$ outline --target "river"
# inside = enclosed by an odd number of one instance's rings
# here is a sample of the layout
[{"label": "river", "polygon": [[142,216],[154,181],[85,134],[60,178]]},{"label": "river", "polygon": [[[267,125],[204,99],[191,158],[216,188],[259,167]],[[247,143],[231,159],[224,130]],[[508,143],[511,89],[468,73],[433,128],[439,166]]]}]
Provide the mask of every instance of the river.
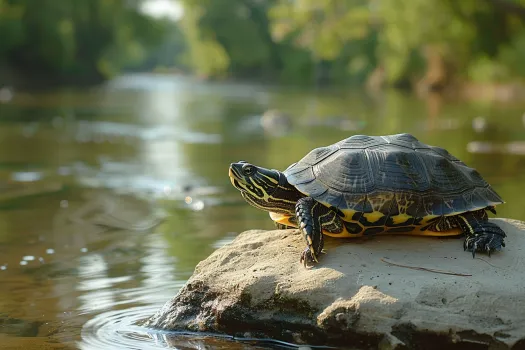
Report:
[{"label": "river", "polygon": [[498,216],[525,220],[524,192],[525,176],[525,103],[498,104],[489,102],[444,101],[437,97],[422,99],[396,91],[372,95],[360,91],[341,89],[303,89],[242,83],[208,83],[180,76],[136,74],[120,77],[94,88],[64,89],[40,92],[26,92],[1,88],[0,96],[0,185],[3,189],[0,196],[0,349],[157,349],[169,347],[184,349],[216,348],[260,349],[275,348],[279,345],[197,335],[155,333],[136,326],[136,322],[152,314],[174,295],[191,275],[196,264],[244,230],[274,228],[267,214],[247,205],[230,183],[227,174],[229,163],[241,160],[271,168],[283,169],[315,147],[330,144],[354,134],[380,135],[409,132],[425,143],[442,146],[470,166],[475,167],[507,202],[498,208]]}]

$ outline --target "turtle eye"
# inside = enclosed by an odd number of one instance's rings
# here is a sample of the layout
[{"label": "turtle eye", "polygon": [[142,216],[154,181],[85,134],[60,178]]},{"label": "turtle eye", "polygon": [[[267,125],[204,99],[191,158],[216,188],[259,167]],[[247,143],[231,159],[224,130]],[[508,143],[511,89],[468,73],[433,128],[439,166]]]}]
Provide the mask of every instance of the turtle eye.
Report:
[{"label": "turtle eye", "polygon": [[255,172],[255,168],[254,166],[249,164],[244,164],[242,168],[242,171],[245,176],[250,176],[254,174]]}]

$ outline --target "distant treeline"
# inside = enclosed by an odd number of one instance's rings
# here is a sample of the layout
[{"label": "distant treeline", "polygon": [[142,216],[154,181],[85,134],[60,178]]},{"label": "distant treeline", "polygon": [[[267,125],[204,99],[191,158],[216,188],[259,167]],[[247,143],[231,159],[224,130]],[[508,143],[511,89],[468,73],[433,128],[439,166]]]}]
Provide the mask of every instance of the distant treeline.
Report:
[{"label": "distant treeline", "polygon": [[178,67],[206,78],[219,79],[224,77],[297,83],[325,82],[330,83],[383,84],[411,87],[419,83],[436,89],[457,81],[492,83],[521,81],[525,76],[525,0],[212,0],[179,0],[184,9],[184,15],[178,23],[152,19],[138,12],[140,0],[0,0],[0,62],[25,72],[53,74],[62,77],[107,77],[126,69],[152,69],[157,66]]},{"label": "distant treeline", "polygon": [[525,77],[525,0],[269,0],[265,1],[249,0],[181,0],[185,8],[185,15],[181,23],[188,46],[187,64],[196,72],[206,76],[240,76],[277,77],[291,81],[368,82],[411,87],[419,82],[436,89],[457,80],[486,83],[514,81]]},{"label": "distant treeline", "polygon": [[157,48],[165,41],[169,26],[169,22],[155,20],[139,12],[140,0],[0,0],[0,77],[14,75],[23,79],[36,80],[52,83],[82,83],[97,82],[119,72],[122,68],[142,64],[151,56],[150,50]]}]

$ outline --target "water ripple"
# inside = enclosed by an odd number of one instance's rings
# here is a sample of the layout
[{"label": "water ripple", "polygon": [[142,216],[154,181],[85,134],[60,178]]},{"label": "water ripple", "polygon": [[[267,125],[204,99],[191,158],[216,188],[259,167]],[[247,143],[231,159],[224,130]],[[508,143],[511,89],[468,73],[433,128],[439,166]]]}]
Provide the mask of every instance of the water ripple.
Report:
[{"label": "water ripple", "polygon": [[81,350],[91,350],[134,349],[151,350],[171,348],[176,349],[271,349],[276,347],[266,347],[247,344],[234,341],[232,337],[226,336],[202,334],[158,331],[139,326],[140,322],[157,311],[159,307],[149,306],[145,306],[127,309],[105,312],[89,320],[84,326],[81,333],[82,340],[77,344]]},{"label": "water ripple", "polygon": [[148,350],[167,349],[240,349],[244,350],[273,349],[335,349],[328,346],[311,346],[299,345],[271,339],[241,338],[219,334],[168,331],[156,330],[140,326],[141,322],[158,311],[158,306],[148,306],[136,307],[125,310],[118,310],[102,313],[86,322],[81,332],[82,340],[78,343],[79,349],[88,350],[137,349]]},{"label": "water ripple", "polygon": [[139,348],[144,350],[166,348],[163,346],[158,346],[153,339],[144,328],[135,325],[136,323],[155,312],[157,308],[150,306],[145,307],[137,307],[124,310],[116,310],[102,313],[86,322],[81,331],[82,341],[78,344],[80,349],[90,350],[101,349],[135,349]]}]

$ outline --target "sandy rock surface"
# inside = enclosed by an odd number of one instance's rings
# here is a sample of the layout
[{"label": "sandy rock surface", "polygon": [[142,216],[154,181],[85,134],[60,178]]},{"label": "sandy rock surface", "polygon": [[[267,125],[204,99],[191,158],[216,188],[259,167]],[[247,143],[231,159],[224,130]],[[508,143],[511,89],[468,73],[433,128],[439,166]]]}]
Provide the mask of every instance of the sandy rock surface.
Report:
[{"label": "sandy rock surface", "polygon": [[506,247],[492,255],[478,254],[475,259],[462,248],[463,238],[446,238],[395,236],[379,236],[363,240],[345,240],[326,238],[325,253],[313,269],[305,269],[298,261],[305,244],[297,230],[249,231],[242,233],[231,243],[221,248],[197,265],[194,274],[176,296],[146,322],[147,326],[163,329],[220,332],[232,335],[268,337],[300,344],[318,344],[364,348],[399,349],[434,349],[449,348],[490,349],[525,348],[525,223],[507,219],[492,219],[507,232]]}]

